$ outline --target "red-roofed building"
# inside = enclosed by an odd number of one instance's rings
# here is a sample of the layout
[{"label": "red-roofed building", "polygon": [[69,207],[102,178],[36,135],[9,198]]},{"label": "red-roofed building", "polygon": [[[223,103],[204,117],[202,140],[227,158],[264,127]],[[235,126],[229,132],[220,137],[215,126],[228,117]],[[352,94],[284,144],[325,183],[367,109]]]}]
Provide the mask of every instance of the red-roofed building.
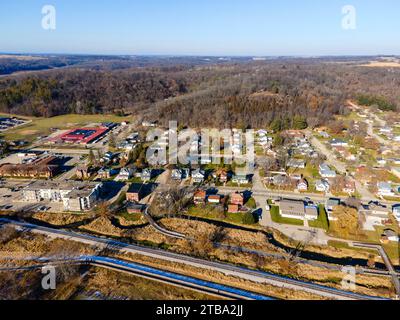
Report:
[{"label": "red-roofed building", "polygon": [[228,207],[228,213],[236,213],[240,212],[240,208],[239,205],[235,204],[229,204]]},{"label": "red-roofed building", "polygon": [[57,137],[52,140],[53,143],[59,142],[73,144],[88,144],[98,139],[109,131],[109,129],[104,127],[99,127],[97,128],[81,128],[73,129]]},{"label": "red-roofed building", "polygon": [[204,204],[206,201],[206,191],[201,190],[197,190],[194,195],[194,199],[193,200],[196,205],[200,204]]},{"label": "red-roofed building", "polygon": [[238,206],[243,206],[244,204],[244,196],[242,194],[238,193],[234,193],[231,195],[230,202],[231,204],[240,205]]}]

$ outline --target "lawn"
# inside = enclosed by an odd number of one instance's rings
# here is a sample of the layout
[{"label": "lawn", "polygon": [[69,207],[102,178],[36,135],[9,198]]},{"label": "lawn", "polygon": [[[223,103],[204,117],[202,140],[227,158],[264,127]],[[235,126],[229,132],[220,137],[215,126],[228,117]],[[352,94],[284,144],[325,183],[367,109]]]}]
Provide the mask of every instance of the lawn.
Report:
[{"label": "lawn", "polygon": [[119,123],[131,120],[129,117],[121,117],[113,115],[82,115],[70,114],[48,118],[29,118],[32,122],[14,129],[9,130],[3,134],[6,140],[25,140],[32,141],[39,136],[48,135],[52,132],[51,128],[62,129],[67,129],[78,126],[86,126],[94,123],[111,122],[115,122]]},{"label": "lawn", "polygon": [[327,231],[329,230],[329,222],[326,211],[324,205],[320,205],[319,208],[319,212],[318,219],[316,220],[312,220],[308,222],[309,226],[315,228],[319,228],[324,230]]},{"label": "lawn", "polygon": [[285,218],[280,215],[278,206],[272,206],[271,209],[270,213],[271,215],[271,219],[275,222],[281,224],[287,224],[299,226],[304,226],[304,222],[301,220],[289,218]]}]

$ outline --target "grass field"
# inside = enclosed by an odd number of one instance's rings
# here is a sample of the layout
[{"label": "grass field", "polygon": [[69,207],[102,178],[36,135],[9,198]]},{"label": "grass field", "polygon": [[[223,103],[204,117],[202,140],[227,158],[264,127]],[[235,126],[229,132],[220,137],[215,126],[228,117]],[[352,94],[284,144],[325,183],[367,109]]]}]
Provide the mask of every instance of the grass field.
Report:
[{"label": "grass field", "polygon": [[304,222],[301,220],[289,218],[285,218],[280,215],[279,211],[279,207],[275,206],[272,206],[270,211],[272,220],[277,223],[283,224],[287,224],[299,226],[304,226]]},{"label": "grass field", "polygon": [[93,123],[112,122],[120,123],[124,121],[133,120],[129,117],[121,117],[113,115],[81,115],[71,114],[69,115],[65,115],[48,118],[34,118],[20,117],[24,119],[31,120],[31,122],[17,128],[6,131],[3,135],[6,140],[23,140],[32,141],[39,136],[48,135],[52,132],[51,128],[58,129],[67,129],[79,126],[85,126]]},{"label": "grass field", "polygon": [[309,226],[315,228],[319,228],[324,230],[327,231],[329,230],[329,222],[325,208],[323,205],[320,205],[319,208],[319,212],[318,219],[313,221],[312,220],[308,222]]}]

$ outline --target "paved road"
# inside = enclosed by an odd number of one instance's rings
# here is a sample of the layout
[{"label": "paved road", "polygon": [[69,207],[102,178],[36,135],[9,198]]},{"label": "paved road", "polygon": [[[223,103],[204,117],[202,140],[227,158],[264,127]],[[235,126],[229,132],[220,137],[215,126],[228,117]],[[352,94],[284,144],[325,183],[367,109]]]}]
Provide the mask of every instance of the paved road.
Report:
[{"label": "paved road", "polygon": [[[71,257],[59,259],[42,257],[38,258],[24,258],[23,261],[36,261],[43,264],[24,267],[13,267],[1,268],[0,271],[16,271],[40,269],[49,264],[54,266],[65,265],[91,265],[116,271],[130,274],[155,281],[184,288],[219,297],[231,299],[250,300],[274,300],[273,298],[260,294],[216,283],[178,274],[131,262],[113,258],[98,256],[81,256],[79,257]],[[0,260],[10,260],[6,259],[0,257]],[[15,261],[20,259],[11,259]]]},{"label": "paved road", "polygon": [[42,234],[54,238],[60,238],[74,241],[102,248],[113,248],[121,252],[138,254],[166,261],[189,265],[198,268],[210,270],[232,276],[238,277],[242,279],[260,283],[267,283],[274,286],[288,289],[307,292],[327,298],[342,300],[375,300],[380,298],[374,297],[370,297],[305,282],[271,274],[265,272],[257,271],[231,265],[191,257],[162,250],[137,246],[115,241],[105,238],[96,237],[62,230],[56,230],[25,223],[12,221],[7,219],[0,219],[0,223],[7,223],[32,232]]},{"label": "paved road", "polygon": [[[324,154],[327,158],[326,163],[333,167],[337,169],[340,174],[345,175],[347,171],[346,164],[337,159],[336,155],[330,150],[320,141],[315,137],[311,135],[310,141],[315,148],[322,154]],[[358,181],[353,178],[354,182],[355,182],[357,191],[361,194],[362,200],[370,202],[368,201],[374,200],[374,201],[378,200],[375,195],[374,195]]]},{"label": "paved road", "polygon": [[386,253],[382,246],[376,245],[367,244],[359,243],[353,243],[353,246],[358,247],[374,249],[378,251],[382,258],[391,275],[393,283],[394,284],[398,299],[400,299],[400,283],[399,276],[396,271],[390,259]]}]

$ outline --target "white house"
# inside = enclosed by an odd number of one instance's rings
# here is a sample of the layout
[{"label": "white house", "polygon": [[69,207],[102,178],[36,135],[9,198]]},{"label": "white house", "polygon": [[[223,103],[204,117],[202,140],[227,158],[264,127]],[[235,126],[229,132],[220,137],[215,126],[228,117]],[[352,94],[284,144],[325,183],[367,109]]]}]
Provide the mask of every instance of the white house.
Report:
[{"label": "white house", "polygon": [[151,180],[153,175],[153,171],[150,169],[147,168],[143,169],[143,170],[141,174],[141,178],[143,182],[147,182]]},{"label": "white house", "polygon": [[385,237],[388,241],[395,242],[399,242],[399,236],[395,231],[390,229],[386,229],[385,231],[384,229],[383,237]]},{"label": "white house", "polygon": [[303,179],[299,180],[299,181],[297,185],[297,190],[302,191],[307,191],[308,189],[308,184],[307,180]]},{"label": "white house", "polygon": [[126,181],[132,178],[135,172],[135,170],[131,168],[122,168],[119,173],[115,180],[116,181]]},{"label": "white house", "polygon": [[333,147],[348,147],[349,144],[345,141],[340,139],[335,139],[337,138],[330,140],[330,145]]},{"label": "white house", "polygon": [[393,129],[390,127],[384,127],[380,128],[379,132],[382,134],[388,134],[392,133]]},{"label": "white house", "polygon": [[324,180],[317,180],[315,184],[316,191],[321,192],[328,193],[330,189],[330,185],[328,181],[323,179]]},{"label": "white house", "polygon": [[303,169],[307,166],[306,165],[305,161],[301,160],[294,159],[290,159],[287,164],[288,167],[293,168],[299,169]]},{"label": "white house", "polygon": [[392,209],[393,214],[395,218],[399,223],[400,225],[400,204],[396,205],[394,205]]},{"label": "white house", "polygon": [[196,170],[192,172],[192,179],[194,183],[202,183],[204,181],[205,177],[205,173],[204,171],[200,169],[196,169]]},{"label": "white house", "polygon": [[331,169],[327,164],[321,164],[319,167],[319,172],[322,178],[335,178],[337,174],[336,173],[336,172]]},{"label": "white house", "polygon": [[248,176],[245,174],[237,174],[239,175],[235,175],[232,177],[232,181],[233,183],[242,184],[248,184],[249,182]]},{"label": "white house", "polygon": [[392,188],[392,184],[387,182],[379,182],[378,184],[377,182],[378,194],[378,195],[383,196],[394,196],[394,193]]}]

